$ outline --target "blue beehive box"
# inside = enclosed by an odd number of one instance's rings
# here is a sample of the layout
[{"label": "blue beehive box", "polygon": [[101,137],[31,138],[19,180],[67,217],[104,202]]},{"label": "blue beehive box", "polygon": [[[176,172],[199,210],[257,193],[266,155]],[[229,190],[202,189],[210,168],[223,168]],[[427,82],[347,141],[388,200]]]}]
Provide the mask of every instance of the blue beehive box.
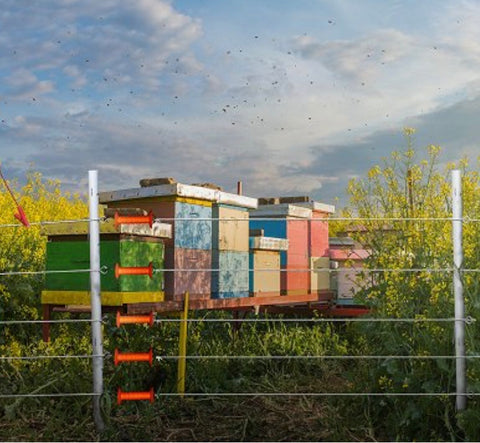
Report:
[{"label": "blue beehive box", "polygon": [[212,257],[212,267],[214,270],[212,273],[212,298],[222,298],[245,297],[249,296],[249,252],[225,251],[213,250]]},{"label": "blue beehive box", "polygon": [[203,205],[186,203],[176,201],[175,205],[174,244],[174,248],[195,249],[199,249],[208,250],[212,249],[212,207]]}]

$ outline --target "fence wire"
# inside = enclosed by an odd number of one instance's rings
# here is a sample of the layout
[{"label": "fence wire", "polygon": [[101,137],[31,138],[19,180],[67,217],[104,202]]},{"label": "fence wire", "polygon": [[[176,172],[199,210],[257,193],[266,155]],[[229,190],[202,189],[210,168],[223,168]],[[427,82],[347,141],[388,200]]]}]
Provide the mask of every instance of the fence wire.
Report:
[{"label": "fence wire", "polygon": [[[157,393],[156,398],[167,397],[288,397],[385,397],[391,396],[402,397],[450,397],[459,395],[453,392],[299,392],[188,392],[184,393]],[[297,360],[316,359],[331,360],[335,359],[346,360],[385,360],[390,359],[405,360],[409,359],[428,360],[443,359],[447,360],[466,359],[479,359],[480,355],[475,354],[458,357],[451,355],[271,355],[238,355],[234,356],[224,355],[192,355],[184,357],[165,355],[157,356],[156,360],[177,360],[182,357],[191,360],[218,360],[222,359],[237,360]],[[258,318],[240,319],[236,318],[224,319],[156,319],[154,323],[180,322],[201,323],[218,323],[231,322],[247,323],[270,322],[278,323],[363,322],[403,322],[407,323],[440,322],[452,323],[461,321],[469,325],[477,320],[468,316],[464,318],[353,318]],[[302,218],[297,220],[321,223],[342,222],[410,222],[414,223],[433,222],[447,222],[460,221],[464,223],[480,223],[480,218],[465,216],[461,218],[443,217],[356,217]],[[341,272],[380,273],[396,272],[411,273],[427,272],[432,273],[452,273],[456,268],[365,268],[345,267],[347,268],[287,269],[274,270],[282,272],[320,272],[337,273]],[[154,222],[183,221],[214,221],[219,222],[284,221],[285,217],[219,218],[210,217],[166,218],[155,218]],[[100,269],[82,269],[0,272],[0,276],[12,276],[83,273],[100,272],[104,274],[111,271],[105,266]],[[65,359],[89,359],[109,356],[109,354],[100,355],[88,354],[79,355],[0,356],[0,363],[18,360]],[[102,394],[85,392],[75,392],[71,393],[46,393],[0,394],[0,399],[64,397],[94,397]],[[74,323],[93,323],[92,319],[65,319],[63,320],[8,320],[0,321],[0,325]],[[272,272],[272,269],[207,269],[154,269],[154,272],[220,272],[224,271],[261,272]],[[107,217],[91,219],[54,220],[31,222],[30,226],[44,226],[60,224],[70,224],[94,221],[105,222]],[[13,223],[11,224],[0,224],[0,228],[21,228],[23,224]],[[464,273],[480,273],[480,269],[459,269]],[[468,397],[480,396],[480,393],[473,392],[464,394]]]},{"label": "fence wire", "polygon": [[39,360],[46,359],[44,360],[59,359],[90,359],[98,357],[104,357],[107,355],[84,354],[86,355],[49,355],[27,356],[0,356],[0,361],[20,361]]},{"label": "fence wire", "polygon": [[166,360],[178,360],[184,358],[188,360],[275,360],[364,360],[416,360],[438,360],[475,359],[480,358],[480,355],[452,356],[454,355],[188,355],[186,356],[162,355],[154,357],[159,361]]}]

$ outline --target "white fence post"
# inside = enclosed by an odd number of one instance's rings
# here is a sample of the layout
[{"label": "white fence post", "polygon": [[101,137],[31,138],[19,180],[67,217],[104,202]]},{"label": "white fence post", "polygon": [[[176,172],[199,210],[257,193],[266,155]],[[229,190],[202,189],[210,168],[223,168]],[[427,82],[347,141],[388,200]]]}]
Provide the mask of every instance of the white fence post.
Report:
[{"label": "white fence post", "polygon": [[460,411],[465,409],[467,401],[466,392],[466,370],[465,347],[465,311],[462,279],[461,272],[463,265],[463,246],[462,242],[463,232],[463,212],[462,195],[461,170],[452,170],[452,202],[453,216],[452,225],[454,264],[454,271],[453,275],[455,308],[455,344],[456,366],[456,409]]},{"label": "white fence post", "polygon": [[88,175],[89,179],[89,230],[90,252],[90,279],[91,301],[91,320],[92,348],[93,356],[92,360],[93,374],[93,391],[95,395],[93,398],[93,405],[94,421],[98,432],[104,431],[104,423],[100,406],[101,395],[103,394],[103,353],[102,322],[102,313],[100,291],[100,226],[98,207],[99,207],[98,190],[98,172],[95,170],[90,170]]}]

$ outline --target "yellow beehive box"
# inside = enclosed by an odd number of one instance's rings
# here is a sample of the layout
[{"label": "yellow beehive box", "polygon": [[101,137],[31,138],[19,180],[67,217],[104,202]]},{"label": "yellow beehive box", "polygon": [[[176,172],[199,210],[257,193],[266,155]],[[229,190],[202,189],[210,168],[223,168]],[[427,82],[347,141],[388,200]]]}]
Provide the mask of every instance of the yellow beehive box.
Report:
[{"label": "yellow beehive box", "polygon": [[258,250],[250,250],[250,277],[250,291],[252,296],[263,296],[280,295],[280,281],[281,277],[280,264],[280,255],[279,251]]},{"label": "yellow beehive box", "polygon": [[330,290],[330,271],[329,273],[330,265],[330,257],[311,257],[310,261],[311,267],[311,292],[314,293],[321,291]]},{"label": "yellow beehive box", "polygon": [[213,242],[212,247],[221,251],[249,252],[249,213],[247,208],[236,207],[225,205],[215,204],[213,207],[213,224],[212,228],[213,234]]}]

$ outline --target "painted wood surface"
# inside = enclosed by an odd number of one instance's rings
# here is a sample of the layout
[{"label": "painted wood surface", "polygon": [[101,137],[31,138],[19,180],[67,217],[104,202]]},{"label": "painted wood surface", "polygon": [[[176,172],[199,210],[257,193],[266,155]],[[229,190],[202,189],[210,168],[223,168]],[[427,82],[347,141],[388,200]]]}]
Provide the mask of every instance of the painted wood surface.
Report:
[{"label": "painted wood surface", "polygon": [[177,198],[189,198],[234,205],[253,209],[258,207],[258,199],[198,186],[189,185],[178,183],[173,184],[157,185],[148,187],[134,188],[113,191],[103,192],[99,194],[100,203],[107,203],[139,199],[168,197],[173,196]]},{"label": "painted wood surface", "polygon": [[313,210],[312,214],[312,218],[309,222],[309,253],[311,257],[329,257],[329,225],[328,221],[320,221],[326,219],[327,214]]},{"label": "painted wood surface", "polygon": [[270,237],[258,236],[254,237],[250,237],[249,242],[249,249],[254,250],[280,251],[288,251],[288,239]]},{"label": "painted wood surface", "polygon": [[280,255],[278,251],[258,250],[251,250],[249,258],[249,267],[254,271],[250,271],[250,281],[249,288],[252,295],[257,296],[269,296],[277,294],[280,294],[280,273]]},{"label": "painted wood surface", "polygon": [[[123,234],[164,238],[172,238],[172,228],[171,224],[155,222],[151,227],[147,224],[122,224],[117,227],[116,228],[114,220],[110,218],[100,223],[100,234]],[[72,223],[56,223],[42,226],[42,234],[47,236],[60,235],[87,235],[89,231],[89,222],[74,222]]]},{"label": "painted wood surface", "polygon": [[352,270],[346,269],[345,262],[340,262],[339,264],[344,270],[333,273],[332,278],[332,289],[336,290],[337,298],[337,303],[342,304],[354,304],[354,296],[356,292],[360,290],[362,286],[366,284],[366,282],[362,282],[359,272],[363,267],[361,264],[356,264]]},{"label": "painted wood surface", "polygon": [[[149,303],[164,302],[164,291],[150,292],[117,292],[101,291],[102,306],[121,306],[125,304],[136,303]],[[84,306],[89,307],[92,299],[89,291],[47,291],[49,290],[41,292],[41,303],[44,304]]]},{"label": "painted wood surface", "polygon": [[241,293],[248,292],[249,288],[249,252],[225,251],[214,250],[212,253],[212,267],[215,271],[212,272],[212,297],[219,297],[218,293],[228,292]]},{"label": "painted wood surface", "polygon": [[[250,225],[250,229],[264,229],[265,236],[269,236],[283,238],[288,240],[288,250],[280,252],[281,265],[282,269],[281,274],[281,293],[285,295],[296,295],[310,292],[310,267],[309,244],[309,230],[308,219],[304,218],[285,216],[286,218],[279,220],[257,220],[251,218]],[[307,208],[295,207],[292,205],[279,204],[281,205],[268,205],[260,208],[264,211],[252,211],[256,214],[260,212],[270,215],[275,213],[284,214],[290,213],[301,214],[311,216],[312,211]]]},{"label": "painted wood surface", "polygon": [[[212,203],[208,201],[204,201],[193,199],[188,199],[172,196],[145,199],[121,201],[109,203],[109,208],[119,208],[136,207],[153,212],[155,218],[167,219],[164,221],[172,225],[172,240],[166,243],[168,246],[173,245],[178,248],[191,249],[201,249],[208,250],[212,248]],[[185,218],[189,220],[173,220],[178,218]]]},{"label": "painted wood surface", "polygon": [[[137,237],[127,238],[109,238],[102,235],[100,243],[100,264],[107,267],[108,271],[105,275],[101,274],[101,290],[117,292],[154,292],[163,290],[163,272],[155,272],[151,279],[147,276],[123,276],[116,280],[113,272],[116,262],[123,266],[147,266],[151,261],[155,269],[163,269],[164,263],[164,245],[161,240],[148,238],[148,240]],[[89,243],[84,236],[77,236],[75,241],[70,236],[68,241],[47,241],[46,270],[65,270],[90,269]],[[90,274],[86,271],[76,273],[47,274],[45,286],[47,290],[64,290],[81,291],[90,289]]]},{"label": "painted wood surface", "polygon": [[231,206],[215,204],[212,209],[212,215],[213,219],[212,224],[213,242],[212,249],[235,251],[242,252],[248,252],[249,248],[249,215],[247,210],[243,208],[238,208]]},{"label": "painted wood surface", "polygon": [[287,225],[286,220],[255,220],[254,218],[250,217],[249,225],[251,230],[259,229],[263,229],[265,237],[271,237],[287,239]]},{"label": "painted wood surface", "polygon": [[288,256],[293,255],[303,255],[308,258],[309,254],[309,239],[308,220],[296,219],[292,219],[287,221],[287,237],[289,241],[289,247],[287,252]]},{"label": "painted wood surface", "polygon": [[175,220],[174,229],[174,246],[177,248],[192,249],[201,249],[208,250],[212,249],[212,208],[200,205],[175,202],[175,218],[180,219],[184,218],[188,220]]},{"label": "painted wood surface", "polygon": [[211,286],[211,272],[212,256],[211,251],[198,249],[187,249],[167,247],[165,257],[165,267],[167,271],[165,273],[165,300],[183,300],[184,294],[188,290],[191,299],[197,299],[210,298]]},{"label": "painted wood surface", "polygon": [[212,292],[212,299],[225,299],[236,298],[249,297],[249,291],[224,291],[222,292]]},{"label": "painted wood surface", "polygon": [[329,290],[331,285],[330,282],[330,257],[311,257],[310,261],[312,270],[311,275],[311,291],[322,291]]},{"label": "painted wood surface", "polygon": [[[369,312],[367,309],[360,309],[350,310],[331,308],[325,301],[329,294],[308,294],[304,293],[299,295],[292,295],[288,297],[280,296],[254,297],[245,297],[221,299],[201,299],[191,300],[189,305],[192,310],[250,310],[255,306],[265,306],[269,311],[272,306],[276,306],[297,304],[310,305],[316,310],[322,311],[328,315],[339,316],[352,316],[363,315]],[[127,306],[127,312],[130,314],[148,314],[153,311],[166,313],[167,312],[180,311],[183,307],[183,301],[167,301],[160,303],[150,303],[132,304]]]},{"label": "painted wood surface", "polygon": [[310,281],[309,260],[304,264],[299,264],[282,266],[281,277],[281,292],[285,295],[297,295],[310,292]]}]

